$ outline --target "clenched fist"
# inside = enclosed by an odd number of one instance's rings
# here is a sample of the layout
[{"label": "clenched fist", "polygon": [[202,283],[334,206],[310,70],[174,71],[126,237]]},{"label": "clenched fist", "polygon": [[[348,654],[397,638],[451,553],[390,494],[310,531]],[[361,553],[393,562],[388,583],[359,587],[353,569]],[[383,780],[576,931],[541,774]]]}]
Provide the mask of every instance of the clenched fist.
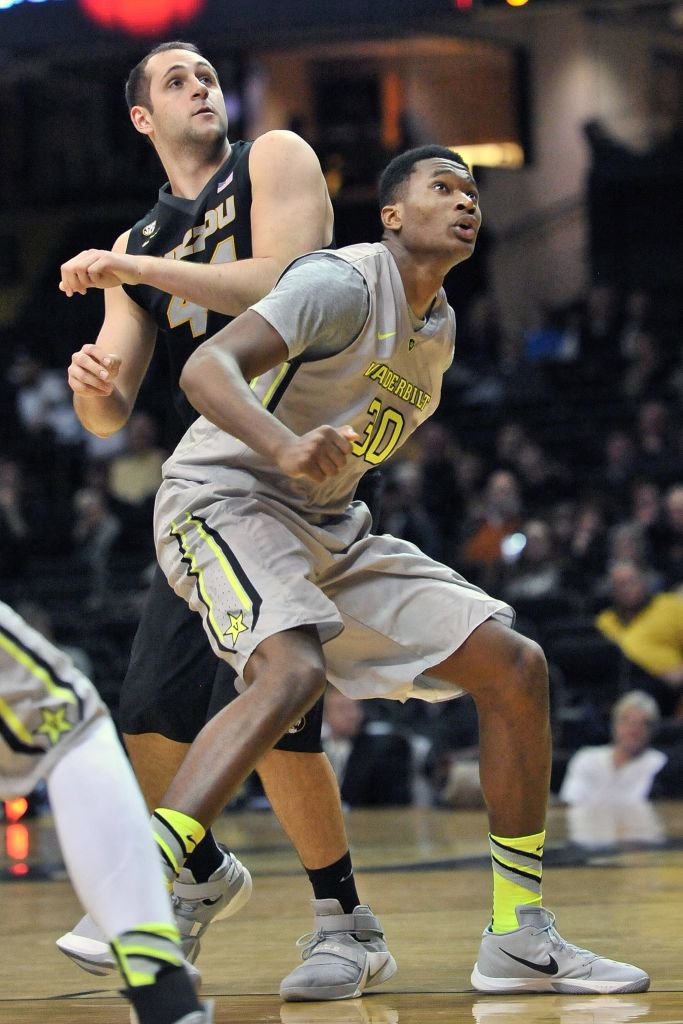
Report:
[{"label": "clenched fist", "polygon": [[89,288],[98,288],[102,289],[114,287],[124,284],[138,284],[141,279],[140,257],[107,250],[89,249],[80,253],[61,266],[61,277],[59,288],[68,297],[78,294],[85,294]]},{"label": "clenched fist", "polygon": [[277,462],[280,469],[290,477],[307,477],[318,483],[323,482],[326,478],[334,476],[343,468],[352,449],[350,442],[360,437],[351,426],[346,425],[337,429],[327,424],[305,434],[283,447],[278,455]]},{"label": "clenched fist", "polygon": [[121,358],[114,354],[106,352],[94,344],[86,344],[77,352],[73,354],[68,371],[68,383],[74,393],[83,396],[107,396],[111,394],[121,365]]}]

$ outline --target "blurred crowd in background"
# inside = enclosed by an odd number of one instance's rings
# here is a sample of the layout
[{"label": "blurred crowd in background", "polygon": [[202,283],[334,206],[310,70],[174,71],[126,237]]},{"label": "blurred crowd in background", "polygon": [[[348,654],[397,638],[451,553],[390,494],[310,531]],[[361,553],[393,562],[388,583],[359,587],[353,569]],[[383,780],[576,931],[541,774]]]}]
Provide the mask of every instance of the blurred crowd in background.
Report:
[{"label": "blurred crowd in background", "polygon": [[[405,537],[516,608],[518,629],[542,643],[549,661],[555,751],[552,789],[559,795],[569,758],[585,745],[610,745],[615,705],[633,689],[652,698],[645,739],[667,754],[653,793],[683,797],[683,296],[657,286],[652,267],[638,282],[621,220],[613,218],[611,235],[598,194],[618,195],[641,172],[590,126],[595,164],[589,186],[593,248],[586,290],[564,308],[544,309],[522,331],[507,330],[486,284],[486,239],[470,273],[446,284],[459,321],[456,354],[438,412],[383,471],[381,512],[374,529]],[[87,245],[109,246],[116,234],[110,219],[92,207],[57,236],[26,301],[2,332],[0,487],[0,594],[27,619],[71,653],[96,684],[116,718],[118,692],[154,557],[150,517],[164,459],[180,433],[166,402],[164,354],[157,354],[129,425],[108,440],[86,434],[74,415],[66,375],[70,352],[95,336],[101,313],[101,295],[66,300],[57,290],[59,263]],[[468,697],[438,705],[373,701],[351,707],[338,693],[330,699],[325,739],[348,805],[407,804],[479,806],[476,713]],[[88,127],[91,165],[65,152],[45,184],[48,199],[70,189],[95,202],[116,187],[122,176],[104,154],[124,157],[130,142],[140,162],[152,159],[120,117],[118,94],[115,114]],[[343,242],[377,238],[377,218],[371,206],[364,224],[344,229],[344,209],[337,209],[338,234]],[[121,146],[99,139],[107,124],[121,124]],[[0,272],[10,283],[21,269],[6,257]],[[36,185],[16,166],[16,188],[31,191]],[[257,788],[247,786],[240,800],[258,807]],[[156,166],[145,198],[150,201],[159,182]],[[666,169],[680,152],[660,156]]]}]

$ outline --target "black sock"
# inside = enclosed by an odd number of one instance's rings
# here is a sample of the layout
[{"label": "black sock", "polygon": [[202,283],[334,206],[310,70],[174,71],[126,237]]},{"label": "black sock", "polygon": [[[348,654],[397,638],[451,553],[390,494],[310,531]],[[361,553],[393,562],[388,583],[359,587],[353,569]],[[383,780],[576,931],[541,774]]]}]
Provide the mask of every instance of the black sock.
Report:
[{"label": "black sock", "polygon": [[185,1016],[201,1008],[193,985],[188,973],[183,967],[165,969],[160,972],[155,983],[126,989],[125,994],[135,1009],[140,1024],[175,1024]]},{"label": "black sock", "polygon": [[348,850],[338,861],[326,867],[319,869],[306,869],[316,899],[334,898],[338,900],[345,914],[351,914],[360,901],[358,895],[355,882],[350,852]]},{"label": "black sock", "polygon": [[209,829],[204,837],[184,863],[184,867],[191,871],[196,881],[200,883],[208,881],[209,877],[223,863],[225,849],[218,846],[212,833]]}]

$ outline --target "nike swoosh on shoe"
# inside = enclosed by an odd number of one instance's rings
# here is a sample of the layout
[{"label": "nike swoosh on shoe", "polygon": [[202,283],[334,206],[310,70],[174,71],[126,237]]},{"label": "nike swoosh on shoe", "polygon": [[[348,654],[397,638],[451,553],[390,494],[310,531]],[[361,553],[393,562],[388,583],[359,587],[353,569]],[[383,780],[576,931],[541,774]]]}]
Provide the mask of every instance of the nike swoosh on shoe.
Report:
[{"label": "nike swoosh on shoe", "polygon": [[527,967],[543,974],[552,976],[557,974],[559,970],[556,960],[550,955],[548,964],[540,964],[521,958],[510,953],[501,947],[501,951],[506,955],[512,959]]}]

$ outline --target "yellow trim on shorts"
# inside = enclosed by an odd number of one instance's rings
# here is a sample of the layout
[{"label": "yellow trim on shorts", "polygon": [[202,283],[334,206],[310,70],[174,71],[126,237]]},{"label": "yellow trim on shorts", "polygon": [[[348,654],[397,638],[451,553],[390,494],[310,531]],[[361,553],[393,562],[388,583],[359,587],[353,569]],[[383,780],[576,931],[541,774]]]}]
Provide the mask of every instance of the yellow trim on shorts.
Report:
[{"label": "yellow trim on shorts", "polygon": [[207,544],[215,556],[233,590],[245,611],[251,612],[253,607],[252,602],[237,578],[225,554],[210,535],[206,533],[200,520],[193,517],[189,511],[186,515],[189,522],[194,525],[199,535]]},{"label": "yellow trim on shorts", "polygon": [[5,634],[0,632],[0,647],[6,651],[12,659],[25,668],[45,686],[50,695],[58,697],[65,702],[74,704],[78,701],[75,694],[71,689],[61,686],[55,682],[50,672],[41,665],[25,650],[14,642]]},{"label": "yellow trim on shorts", "polygon": [[[245,590],[241,585],[224,554],[213,538],[209,536],[203,528],[201,521],[194,517],[190,512],[186,512],[185,516],[189,524],[193,526],[198,534],[205,542],[215,556],[231,588],[236,595],[243,608],[250,614],[253,609],[253,604]],[[214,613],[214,604],[204,584],[204,573],[197,563],[196,557],[193,551],[189,546],[187,535],[175,521],[171,524],[173,533],[177,537],[181,545],[183,556],[190,560],[190,571],[196,578],[199,595],[207,610],[207,619],[215,636],[219,638],[223,638],[223,632],[216,620]]]},{"label": "yellow trim on shorts", "polygon": [[[201,569],[198,565],[193,551],[189,546],[187,536],[174,520],[172,524],[172,532],[178,539],[181,545],[182,557],[187,558],[190,562],[190,573],[196,577],[196,583],[199,594],[207,609],[207,617],[216,635],[221,636],[222,632],[215,619],[213,609],[213,603],[204,586],[203,573]],[[192,521],[189,513],[185,513],[189,520]]]}]

